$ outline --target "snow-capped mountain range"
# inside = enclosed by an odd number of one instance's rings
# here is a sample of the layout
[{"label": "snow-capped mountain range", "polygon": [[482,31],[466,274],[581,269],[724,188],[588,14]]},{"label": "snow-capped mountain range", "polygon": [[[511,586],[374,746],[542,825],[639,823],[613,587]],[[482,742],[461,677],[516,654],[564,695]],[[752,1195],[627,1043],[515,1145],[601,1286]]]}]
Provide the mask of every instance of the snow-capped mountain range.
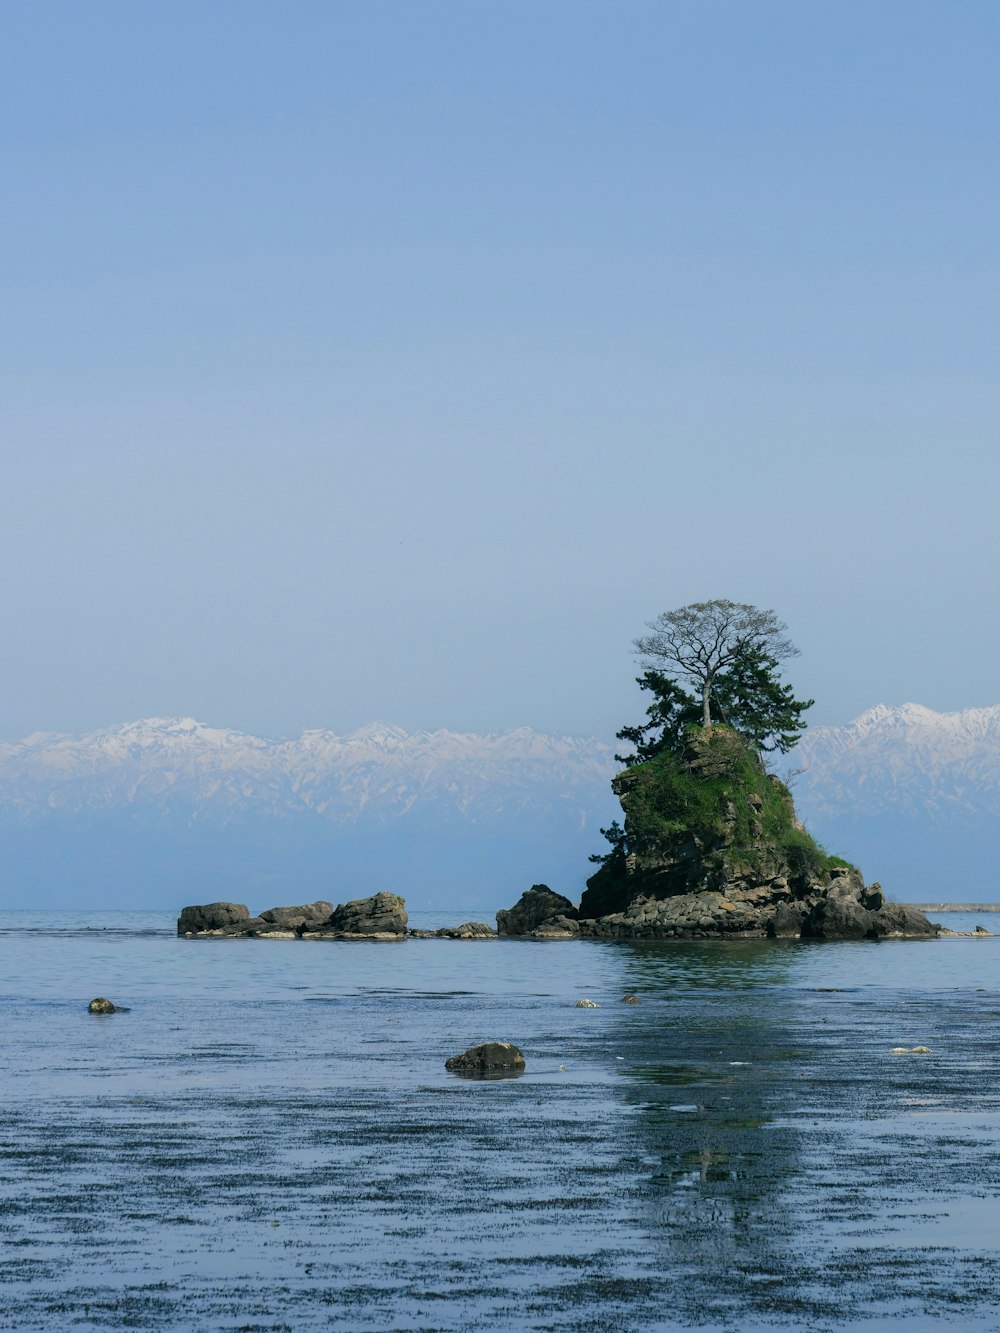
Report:
[{"label": "snow-capped mountain range", "polygon": [[[586,856],[604,846],[598,829],[620,813],[610,791],[615,745],[602,739],[546,735],[527,728],[485,736],[445,730],[411,733],[377,722],[346,735],[313,729],[294,739],[272,740],[183,718],[151,718],[83,735],[37,733],[13,744],[0,742],[0,827],[7,856],[0,858],[0,902],[159,903],[223,897],[300,901],[310,896],[348,898],[383,886],[417,894],[433,905],[500,907],[536,879],[577,897],[590,870]],[[1000,705],[943,714],[910,703],[900,707],[876,706],[845,726],[812,727],[787,760],[799,813],[829,849],[847,856],[902,899],[1000,898]]]},{"label": "snow-capped mountain range", "polygon": [[794,785],[796,797],[814,818],[853,814],[868,817],[885,813],[939,821],[959,813],[969,816],[1000,814],[1000,705],[940,713],[910,702],[900,707],[875,706],[844,727],[826,726],[809,729],[790,757],[792,768],[804,770]]},{"label": "snow-capped mountain range", "polygon": [[344,736],[325,730],[308,730],[295,740],[269,740],[243,732],[207,726],[190,718],[149,718],[81,736],[38,732],[17,743],[0,743],[0,810],[27,820],[61,809],[78,815],[128,806],[222,824],[251,817],[311,814],[344,826],[372,820],[381,824],[432,813],[476,825],[513,814],[562,818],[575,828],[584,828],[613,768],[612,747],[593,739],[543,735],[525,727],[499,734],[479,735],[444,730],[412,733],[379,721]]}]

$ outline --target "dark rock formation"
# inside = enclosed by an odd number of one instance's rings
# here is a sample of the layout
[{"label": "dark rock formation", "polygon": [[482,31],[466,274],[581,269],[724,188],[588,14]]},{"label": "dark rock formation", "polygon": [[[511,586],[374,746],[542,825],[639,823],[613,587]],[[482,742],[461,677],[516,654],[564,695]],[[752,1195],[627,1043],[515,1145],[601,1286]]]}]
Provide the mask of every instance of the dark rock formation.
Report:
[{"label": "dark rock formation", "polygon": [[858,872],[839,875],[811,907],[804,921],[801,932],[803,938],[850,939],[933,936],[937,934],[937,928],[917,909],[905,905],[886,902],[878,884],[865,889]]},{"label": "dark rock formation", "polygon": [[212,904],[187,906],[182,909],[177,924],[177,935],[236,930],[237,933],[246,933],[250,928],[250,916],[246,905],[226,902],[217,902]]},{"label": "dark rock formation", "polygon": [[96,997],[88,1004],[88,1011],[93,1014],[105,1015],[117,1013],[117,1007],[109,1000],[103,997]]},{"label": "dark rock formation", "polygon": [[520,1049],[514,1044],[505,1042],[488,1042],[471,1047],[462,1054],[452,1057],[446,1061],[445,1068],[452,1072],[481,1077],[505,1073],[509,1074],[523,1071],[525,1067],[525,1058]]},{"label": "dark rock formation", "polygon": [[307,905],[271,908],[261,913],[261,920],[282,930],[294,932],[300,928],[316,928],[329,919],[333,911],[333,905],[325,901],[317,901]]},{"label": "dark rock formation", "polygon": [[530,934],[551,918],[560,917],[574,921],[578,911],[568,899],[552,891],[546,884],[536,884],[526,891],[512,908],[498,911],[496,915],[498,934],[502,936],[521,936]]},{"label": "dark rock formation", "polygon": [[266,939],[329,938],[403,939],[406,933],[407,916],[403,899],[390,893],[379,893],[369,898],[354,900],[333,910],[330,903],[321,901],[301,906],[271,908],[260,916],[250,917],[246,905],[227,903],[190,906],[183,908],[177,924],[178,934],[191,937],[248,936]]},{"label": "dark rock formation", "polygon": [[467,922],[457,926],[432,929],[408,928],[407,933],[408,938],[417,939],[496,939],[497,935],[495,930],[486,923],[476,922]]},{"label": "dark rock formation", "polygon": [[497,933],[488,923],[476,922],[467,922],[455,927],[444,927],[432,933],[438,938],[455,939],[493,939],[497,938]]},{"label": "dark rock formation", "polygon": [[336,908],[325,922],[320,923],[316,929],[304,932],[305,937],[401,939],[405,937],[408,919],[403,898],[385,891],[370,897],[351,901]]},{"label": "dark rock formation", "polygon": [[538,939],[555,940],[577,939],[580,935],[580,924],[575,918],[561,914],[546,919],[528,933],[530,938]]}]

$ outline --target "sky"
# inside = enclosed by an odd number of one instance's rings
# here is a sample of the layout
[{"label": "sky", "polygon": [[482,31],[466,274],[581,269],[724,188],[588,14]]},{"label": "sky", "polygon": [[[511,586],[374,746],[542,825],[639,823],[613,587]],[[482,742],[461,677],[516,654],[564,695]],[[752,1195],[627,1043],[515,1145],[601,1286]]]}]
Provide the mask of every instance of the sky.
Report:
[{"label": "sky", "polygon": [[498,730],[516,726],[607,736],[642,713],[631,642],[660,611],[719,596],[775,609],[802,651],[787,673],[799,693],[816,698],[812,722],[844,722],[878,701],[950,709],[998,702],[998,437],[1000,9],[995,3],[564,0],[318,0],[7,2],[0,13],[0,258],[1,736],[96,728],[138,717],[184,715],[277,737],[319,725],[343,732],[379,717],[411,729]]}]

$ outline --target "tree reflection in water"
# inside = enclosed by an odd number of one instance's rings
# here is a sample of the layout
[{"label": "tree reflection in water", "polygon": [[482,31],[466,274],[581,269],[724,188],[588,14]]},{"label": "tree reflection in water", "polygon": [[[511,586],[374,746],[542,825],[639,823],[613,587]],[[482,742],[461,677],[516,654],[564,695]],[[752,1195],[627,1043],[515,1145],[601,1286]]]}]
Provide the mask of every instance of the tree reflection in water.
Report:
[{"label": "tree reflection in water", "polygon": [[[984,1086],[980,1058],[968,1068],[894,1061],[888,1052],[897,1033],[935,1033],[928,1045],[966,1052],[975,1017],[958,997],[896,988],[810,988],[802,984],[809,960],[799,944],[706,941],[669,945],[623,943],[622,985],[642,997],[640,1008],[623,1007],[614,1033],[649,1174],[637,1200],[637,1222],[647,1231],[651,1263],[668,1284],[671,1313],[686,1323],[751,1327],[799,1320],[839,1329],[874,1317],[923,1320],[962,1305],[965,1327],[982,1327],[983,1310],[1000,1311],[1000,1265],[997,1254],[949,1247],[949,1217],[956,1217],[982,1187],[984,1161],[1000,1166],[997,1100]],[[928,1100],[953,1116],[974,1105],[983,1115],[972,1155],[965,1126],[951,1121],[928,1126],[919,1113]],[[853,956],[869,968],[878,961],[878,947]],[[947,1211],[941,1208],[941,1188],[951,1193]],[[977,1285],[970,1285],[967,1269],[974,1260]]]}]

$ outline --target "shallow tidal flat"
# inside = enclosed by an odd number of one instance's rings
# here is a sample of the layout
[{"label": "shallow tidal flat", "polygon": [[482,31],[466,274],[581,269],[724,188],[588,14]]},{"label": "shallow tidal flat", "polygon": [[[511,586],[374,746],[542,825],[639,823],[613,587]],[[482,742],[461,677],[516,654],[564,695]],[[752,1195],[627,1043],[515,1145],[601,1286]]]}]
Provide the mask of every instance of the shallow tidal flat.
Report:
[{"label": "shallow tidal flat", "polygon": [[[171,918],[142,914],[62,917],[7,913],[0,918],[5,1071],[0,1091],[0,1328],[15,1329],[373,1330],[771,1328],[995,1328],[1000,1320],[1000,940],[888,941],[884,943],[423,941],[388,944],[177,940]],[[477,1083],[446,1073],[444,1059],[487,1038],[516,1041],[528,1059],[523,1077]],[[102,993],[129,1012],[92,1017],[85,1003]]]}]

